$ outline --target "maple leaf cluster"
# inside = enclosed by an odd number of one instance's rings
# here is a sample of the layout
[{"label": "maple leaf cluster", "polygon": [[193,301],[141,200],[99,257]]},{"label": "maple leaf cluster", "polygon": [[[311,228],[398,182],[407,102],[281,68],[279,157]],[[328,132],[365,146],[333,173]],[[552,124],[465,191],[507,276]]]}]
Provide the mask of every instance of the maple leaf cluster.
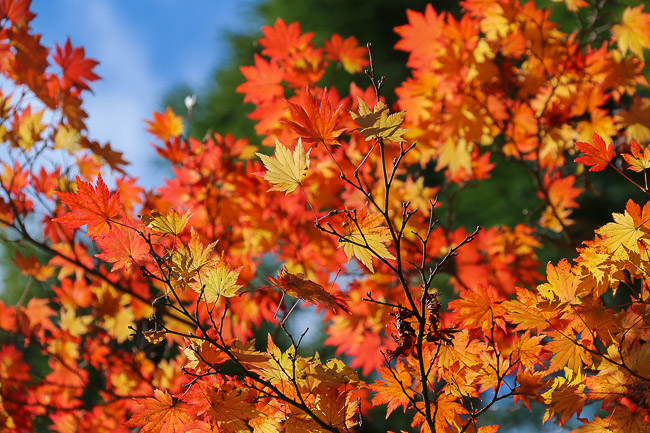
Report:
[{"label": "maple leaf cluster", "polygon": [[[424,12],[406,11],[408,23],[395,29],[400,38],[395,48],[408,52],[411,75],[397,90],[397,104],[387,104],[371,47],[359,47],[356,38],[333,35],[320,46],[297,23],[266,25],[253,64],[241,68],[244,82],[237,88],[252,105],[259,143],[216,133],[201,140],[185,136],[184,118],[168,108],[147,123],[159,155],[172,166],[173,178],[149,192],[124,173],[122,155],[88,137],[82,105],[97,63],[69,41],[49,51],[29,26],[33,16],[28,0],[0,0],[0,72],[15,88],[0,97],[0,138],[7,156],[0,161],[0,223],[26,287],[15,305],[0,301],[0,430],[10,432],[49,431],[140,432],[358,431],[378,407],[386,417],[399,408],[411,414],[411,428],[425,432],[495,432],[499,426],[479,426],[479,416],[501,401],[545,406],[544,422],[579,421],[578,432],[645,431],[650,420],[650,279],[650,206],[634,198],[584,240],[571,230],[589,178],[609,169],[647,197],[650,131],[648,85],[644,77],[643,49],[650,48],[649,15],[642,6],[622,7],[616,14],[596,8],[578,32],[565,33],[534,2],[465,0],[460,18],[427,7]],[[494,175],[495,156],[525,167],[535,186],[537,203],[525,223],[468,229],[455,218],[455,194]],[[298,306],[312,306],[335,353],[350,362],[306,352],[303,333],[285,325]],[[369,86],[325,87],[332,73],[360,73],[365,67]],[[570,258],[540,267],[539,251],[550,242]],[[566,8],[580,19],[590,3],[566,0]],[[602,407],[597,417],[583,418],[582,409],[595,401]]]}]

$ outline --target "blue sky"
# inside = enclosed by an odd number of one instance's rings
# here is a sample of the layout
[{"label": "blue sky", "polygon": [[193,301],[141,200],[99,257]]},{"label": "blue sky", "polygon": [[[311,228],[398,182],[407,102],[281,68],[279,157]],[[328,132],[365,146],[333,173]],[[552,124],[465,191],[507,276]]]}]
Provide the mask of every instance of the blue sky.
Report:
[{"label": "blue sky", "polygon": [[206,83],[215,67],[228,59],[227,47],[222,36],[226,31],[240,31],[252,26],[248,10],[255,0],[189,0],[182,2],[171,0],[33,0],[32,9],[37,15],[33,23],[34,31],[42,34],[44,43],[51,47],[55,41],[62,45],[69,36],[73,45],[86,48],[86,55],[101,62],[95,70],[102,79],[92,85],[93,93],[85,98],[85,107],[89,114],[88,126],[91,138],[111,142],[112,146],[124,152],[126,159],[131,162],[130,173],[140,177],[141,185],[151,187],[162,183],[161,171],[154,165],[155,153],[150,145],[152,138],[146,131],[145,119],[150,119],[152,111],[160,111],[163,97],[174,85],[186,83],[197,89]]}]

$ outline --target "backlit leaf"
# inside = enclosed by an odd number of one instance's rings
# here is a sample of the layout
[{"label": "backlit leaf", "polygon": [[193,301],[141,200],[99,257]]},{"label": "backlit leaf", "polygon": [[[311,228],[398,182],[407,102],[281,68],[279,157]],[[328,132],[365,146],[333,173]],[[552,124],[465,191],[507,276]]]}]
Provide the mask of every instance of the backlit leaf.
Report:
[{"label": "backlit leaf", "polygon": [[371,111],[370,107],[358,96],[359,108],[359,114],[350,112],[351,116],[360,128],[360,132],[368,140],[373,139],[387,139],[395,142],[404,141],[402,135],[408,130],[400,128],[404,120],[405,111],[391,113],[385,103],[381,101],[376,104]]},{"label": "backlit leaf", "polygon": [[349,313],[349,310],[343,299],[326,291],[322,286],[308,279],[305,275],[300,273],[294,274],[290,273],[284,266],[280,271],[277,278],[268,277],[272,285],[291,296],[315,304],[331,308],[336,312],[338,308]]},{"label": "backlit leaf", "polygon": [[373,214],[368,213],[365,208],[357,213],[356,220],[346,216],[345,228],[348,232],[346,236],[340,241],[348,258],[356,257],[362,263],[372,272],[374,272],[372,261],[373,256],[385,259],[392,259],[396,258],[387,250],[385,244],[392,239],[389,229],[383,225],[383,218],[379,213]]},{"label": "backlit leaf", "polygon": [[413,381],[411,373],[402,362],[398,360],[391,373],[388,368],[383,366],[378,369],[381,375],[381,380],[377,380],[369,386],[375,393],[372,401],[373,405],[387,404],[386,415],[386,419],[397,407],[402,406],[404,412],[411,403],[411,399],[416,395],[412,388]]},{"label": "backlit leaf", "polygon": [[615,40],[617,41],[619,49],[624,53],[630,51],[643,60],[643,49],[650,48],[650,14],[642,12],[645,5],[641,4],[636,7],[627,7],[623,13],[621,24],[612,26],[612,32]]},{"label": "backlit leaf", "polygon": [[635,140],[631,140],[630,145],[630,149],[633,154],[622,154],[622,155],[626,162],[630,165],[630,169],[637,172],[641,172],[649,168],[650,168],[650,146],[646,146],[644,150],[642,151],[640,146]]},{"label": "backlit leaf", "polygon": [[97,237],[96,241],[102,252],[94,256],[113,264],[112,272],[123,268],[128,270],[132,263],[136,263],[149,257],[150,248],[142,237],[137,231],[137,226],[134,222],[125,217],[121,225],[114,227],[105,234]]},{"label": "backlit leaf", "polygon": [[614,213],[613,216],[614,221],[607,224],[596,231],[599,235],[604,236],[600,244],[616,259],[625,259],[629,256],[629,252],[640,253],[638,242],[641,238],[650,232],[650,228],[648,225],[650,218],[650,205],[646,204],[641,213],[641,208],[630,199],[626,206],[626,210],[624,214]]},{"label": "backlit leaf", "polygon": [[224,261],[222,256],[222,259],[216,266],[205,271],[202,275],[201,280],[201,284],[196,283],[193,287],[195,291],[199,292],[203,289],[206,302],[210,304],[216,301],[220,296],[229,297],[233,297],[242,286],[236,284],[242,268],[231,270]]},{"label": "backlit leaf", "polygon": [[56,51],[53,57],[55,62],[62,68],[63,72],[62,87],[67,88],[74,86],[84,90],[90,90],[88,83],[99,79],[99,76],[93,72],[94,67],[98,65],[97,61],[85,57],[85,51],[83,47],[73,48],[69,37],[63,47],[56,44]]},{"label": "backlit leaf", "polygon": [[109,195],[109,191],[100,174],[95,188],[91,183],[84,182],[77,176],[77,193],[56,192],[61,201],[69,207],[71,211],[52,221],[61,222],[72,228],[77,228],[87,224],[88,230],[87,236],[92,239],[98,235],[107,233],[112,227],[111,221],[119,221],[122,211],[120,200],[119,191]]},{"label": "backlit leaf", "polygon": [[180,402],[174,400],[172,396],[162,390],[156,389],[154,392],[154,398],[139,400],[143,407],[142,411],[133,416],[126,424],[130,427],[141,427],[140,432],[145,433],[185,433],[192,425],[192,420],[186,409],[187,404]]},{"label": "backlit leaf", "polygon": [[188,222],[190,216],[190,210],[186,211],[184,215],[180,215],[173,207],[168,213],[166,217],[154,209],[149,216],[146,214],[139,216],[145,225],[154,231],[160,234],[165,235],[169,234],[174,235],[180,234],[184,229]]},{"label": "backlit leaf", "polygon": [[598,135],[594,133],[593,138],[594,145],[588,143],[580,142],[576,142],[576,147],[585,155],[575,158],[575,162],[590,166],[589,171],[602,171],[616,155],[614,149],[613,144],[606,145],[605,141]]},{"label": "backlit leaf", "polygon": [[300,139],[293,153],[276,140],[275,158],[258,153],[255,154],[260,157],[267,171],[264,175],[264,179],[270,182],[274,186],[268,191],[285,191],[285,195],[294,191],[306,176],[310,163],[309,156],[310,150],[306,154]]},{"label": "backlit leaf", "polygon": [[176,116],[169,106],[164,113],[153,112],[153,121],[146,121],[149,126],[148,131],[162,140],[168,140],[182,135],[184,128],[182,116]]},{"label": "backlit leaf", "polygon": [[323,89],[320,101],[306,88],[301,104],[288,102],[289,107],[293,121],[287,123],[302,139],[307,144],[319,145],[319,143],[330,144],[339,144],[337,139],[346,128],[341,128],[337,129],[340,119],[339,111],[340,107],[333,111],[328,96],[327,89]]}]

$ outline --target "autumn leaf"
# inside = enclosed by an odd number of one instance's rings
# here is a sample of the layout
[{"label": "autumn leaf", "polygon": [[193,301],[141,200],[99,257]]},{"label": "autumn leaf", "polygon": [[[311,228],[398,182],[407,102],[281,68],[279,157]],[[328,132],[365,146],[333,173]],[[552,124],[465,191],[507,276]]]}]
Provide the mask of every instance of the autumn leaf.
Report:
[{"label": "autumn leaf", "polygon": [[143,331],[143,334],[145,338],[148,342],[152,344],[156,344],[164,340],[166,335],[166,331]]},{"label": "autumn leaf", "polygon": [[312,304],[320,305],[331,308],[336,312],[338,308],[348,313],[349,310],[343,299],[328,292],[320,285],[308,279],[305,275],[300,273],[294,274],[290,273],[284,266],[279,273],[277,279],[269,276],[269,280],[272,286],[295,298],[301,299]]},{"label": "autumn leaf", "polygon": [[542,341],[545,336],[531,336],[529,330],[522,335],[515,338],[514,346],[516,357],[525,369],[533,372],[535,365],[543,363],[541,356],[543,348],[543,345]]},{"label": "autumn leaf", "polygon": [[630,252],[638,254],[640,252],[638,242],[642,237],[650,233],[650,227],[647,225],[650,219],[650,204],[646,203],[642,212],[639,205],[629,200],[626,206],[625,214],[615,213],[613,215],[614,222],[611,222],[595,231],[596,233],[604,237],[601,242],[602,247],[611,254],[615,260],[627,259]]},{"label": "autumn leaf", "polygon": [[650,48],[650,14],[642,12],[645,5],[641,4],[636,7],[627,7],[623,13],[621,24],[612,26],[613,39],[617,41],[619,49],[624,53],[630,51],[640,58],[644,59],[643,48]]},{"label": "autumn leaf", "polygon": [[547,344],[547,349],[552,352],[553,356],[548,371],[549,373],[563,369],[567,366],[572,372],[577,372],[581,371],[583,367],[583,363],[590,368],[592,361],[592,357],[588,350],[583,347],[583,339],[570,330],[566,330],[565,332],[555,331],[546,334],[554,339]]},{"label": "autumn leaf", "polygon": [[458,431],[463,427],[463,422],[460,416],[466,414],[467,410],[458,402],[456,397],[448,394],[444,394],[437,398],[435,413],[435,422],[436,432],[440,432],[449,431],[448,424],[451,428],[451,431]]},{"label": "autumn leaf", "polygon": [[476,289],[464,290],[460,295],[461,299],[455,300],[449,303],[449,307],[455,311],[456,315],[456,322],[469,329],[476,327],[480,327],[485,332],[495,325],[505,329],[505,322],[502,317],[505,311],[501,305],[495,302],[494,295],[494,290],[490,287],[487,288],[480,283]]},{"label": "autumn leaf", "polygon": [[341,63],[344,69],[351,74],[360,72],[364,67],[370,65],[366,57],[367,53],[367,48],[358,46],[358,42],[356,38],[352,36],[344,39],[338,34],[333,34],[331,39],[325,42],[325,49],[328,58]]},{"label": "autumn leaf", "polygon": [[580,279],[577,275],[573,273],[571,265],[566,259],[562,259],[555,268],[550,262],[546,268],[548,283],[540,284],[537,289],[541,296],[550,301],[558,301],[562,303],[569,304],[564,308],[570,308],[569,306],[574,304],[586,293],[579,293],[578,288],[580,283]]},{"label": "autumn leaf", "polygon": [[264,37],[258,41],[263,48],[262,54],[275,59],[280,59],[305,49],[310,43],[314,33],[308,33],[302,34],[300,23],[294,22],[288,25],[279,17],[273,26],[264,26],[262,30]]},{"label": "autumn leaf", "polygon": [[402,406],[404,412],[410,404],[415,395],[415,391],[413,391],[412,386],[413,382],[411,373],[403,363],[398,360],[395,366],[390,369],[383,366],[378,369],[381,379],[370,385],[370,389],[375,392],[372,402],[373,405],[387,404],[386,415],[386,419],[397,407]]},{"label": "autumn leaf", "polygon": [[311,93],[309,89],[305,89],[301,104],[294,103],[287,101],[293,121],[286,122],[303,140],[307,144],[311,144],[316,145],[320,143],[329,144],[339,144],[337,139],[346,128],[342,128],[336,129],[340,120],[339,107],[332,112],[331,104],[329,100],[326,87],[322,92],[320,101]]},{"label": "autumn leaf", "polygon": [[88,330],[88,326],[94,319],[93,315],[87,315],[77,316],[76,310],[73,308],[62,308],[60,314],[60,324],[61,328],[73,336],[80,336],[86,334]]},{"label": "autumn leaf", "polygon": [[245,94],[244,98],[244,102],[250,102],[258,104],[270,99],[279,98],[284,95],[284,89],[281,84],[283,79],[283,73],[281,68],[274,62],[266,62],[263,58],[256,54],[254,57],[255,66],[243,66],[239,69],[247,80],[237,87],[235,91]]},{"label": "autumn leaf", "polygon": [[191,226],[190,240],[186,243],[181,243],[177,250],[172,256],[172,270],[182,279],[190,279],[203,269],[216,263],[212,258],[212,253],[214,248],[218,241],[213,242],[204,246],[198,234]]},{"label": "autumn leaf", "polygon": [[176,210],[171,208],[166,216],[164,216],[154,209],[150,215],[144,214],[140,216],[141,219],[145,225],[154,231],[162,235],[177,235],[181,233],[187,224],[190,217],[190,210],[186,211],[184,215],[181,216]]},{"label": "autumn leaf", "polygon": [[132,427],[141,427],[140,433],[184,433],[194,424],[188,412],[186,404],[175,400],[172,396],[162,390],[156,389],[154,392],[154,398],[148,398],[141,400],[141,404],[144,408],[134,416],[127,422],[127,426]]},{"label": "autumn leaf", "polygon": [[576,142],[577,148],[586,155],[575,158],[575,162],[590,166],[589,171],[602,171],[616,155],[614,149],[613,144],[606,145],[604,140],[598,135],[594,133],[593,138],[594,145],[582,142]]},{"label": "autumn leaf", "polygon": [[203,273],[200,279],[200,283],[193,284],[191,288],[200,293],[203,291],[206,303],[210,304],[216,301],[220,296],[229,297],[233,297],[242,286],[236,284],[238,278],[242,268],[231,270],[225,262],[222,254],[222,260],[213,268],[209,269]]},{"label": "autumn leaf", "polygon": [[62,87],[67,88],[74,86],[84,90],[90,90],[87,83],[99,79],[99,76],[93,72],[94,67],[98,65],[97,61],[85,57],[85,51],[83,47],[73,48],[69,37],[63,47],[56,44],[56,51],[53,57],[55,63],[61,67],[63,71],[62,83]]},{"label": "autumn leaf", "polygon": [[77,193],[57,192],[57,195],[64,204],[68,205],[71,211],[61,216],[52,220],[56,222],[61,222],[71,228],[77,228],[87,224],[88,230],[87,236],[91,239],[99,235],[107,233],[113,226],[115,221],[120,219],[122,212],[122,207],[120,201],[119,190],[111,195],[100,174],[97,181],[97,186],[95,187],[90,183],[84,182],[77,176]]},{"label": "autumn leaf", "polygon": [[19,250],[15,250],[15,257],[12,259],[12,263],[20,270],[21,274],[33,277],[34,278],[39,281],[45,282],[46,281],[55,274],[55,269],[51,266],[41,264],[35,256],[31,254],[27,257],[23,256]]},{"label": "autumn leaf", "polygon": [[565,372],[566,377],[555,377],[550,390],[541,395],[548,407],[543,419],[543,423],[555,415],[560,415],[559,425],[564,424],[569,418],[575,414],[579,415],[584,406],[587,401],[587,398],[584,391],[586,387],[583,383],[581,374],[572,370],[567,368]]},{"label": "autumn leaf", "polygon": [[386,139],[396,142],[403,141],[402,135],[408,130],[400,128],[404,120],[405,111],[389,114],[389,110],[385,103],[381,101],[376,104],[371,111],[370,107],[358,96],[359,110],[359,114],[350,112],[353,119],[360,128],[360,132],[368,140],[373,139]]},{"label": "autumn leaf", "polygon": [[269,191],[285,191],[285,195],[294,191],[306,176],[310,163],[309,154],[311,150],[305,153],[301,140],[299,139],[296,147],[292,153],[276,139],[275,158],[259,153],[255,153],[262,161],[267,171],[264,175],[265,179],[274,185]]},{"label": "autumn leaf", "polygon": [[104,235],[99,235],[96,239],[98,246],[103,251],[95,256],[109,263],[113,263],[112,272],[122,269],[128,270],[131,264],[149,257],[150,248],[142,237],[138,232],[137,224],[126,217],[124,217],[121,224],[113,228]]},{"label": "autumn leaf", "polygon": [[646,146],[642,152],[640,146],[635,140],[631,140],[630,145],[630,149],[633,154],[622,154],[622,155],[626,162],[630,165],[630,169],[637,172],[641,172],[649,168],[650,168],[650,146]]},{"label": "autumn leaf", "polygon": [[184,128],[183,121],[183,117],[175,115],[171,108],[168,106],[164,114],[156,112],[153,113],[153,121],[145,121],[149,126],[148,131],[162,140],[168,140],[180,136],[183,132]]},{"label": "autumn leaf", "polygon": [[46,126],[42,121],[44,111],[31,112],[31,107],[28,107],[19,114],[14,116],[14,129],[16,130],[16,134],[12,138],[21,149],[31,150],[35,143],[41,140],[41,133],[45,130]]},{"label": "autumn leaf", "polygon": [[389,229],[383,226],[383,220],[381,214],[368,214],[367,209],[363,209],[357,213],[356,217],[350,217],[346,215],[345,228],[348,233],[339,241],[343,246],[348,259],[355,257],[362,263],[373,273],[372,256],[385,259],[396,259],[386,248],[385,243],[389,242],[392,238]]},{"label": "autumn leaf", "polygon": [[76,149],[77,150],[80,140],[80,134],[76,129],[63,125],[55,132],[54,145],[54,149],[64,149],[73,155]]}]

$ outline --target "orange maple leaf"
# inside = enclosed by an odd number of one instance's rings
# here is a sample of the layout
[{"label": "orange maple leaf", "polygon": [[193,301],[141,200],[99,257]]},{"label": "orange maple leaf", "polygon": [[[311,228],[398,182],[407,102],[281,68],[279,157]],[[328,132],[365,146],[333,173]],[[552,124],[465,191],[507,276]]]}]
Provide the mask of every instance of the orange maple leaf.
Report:
[{"label": "orange maple leaf", "polygon": [[306,143],[311,143],[315,145],[319,143],[330,144],[339,144],[337,139],[346,128],[336,129],[340,119],[340,105],[333,113],[327,93],[327,88],[323,90],[320,101],[306,88],[303,97],[303,104],[301,105],[287,101],[293,120],[286,122],[302,139]]},{"label": "orange maple leaf", "polygon": [[148,257],[149,255],[149,247],[141,236],[137,233],[136,229],[142,229],[142,225],[138,228],[135,222],[125,217],[120,225],[115,227],[106,234],[98,236],[96,241],[102,252],[94,256],[113,264],[112,272],[116,271],[123,268],[128,270],[131,264]]},{"label": "orange maple leaf", "polygon": [[571,265],[565,258],[559,262],[556,268],[549,262],[546,268],[548,283],[542,284],[537,287],[538,291],[542,297],[552,302],[557,301],[567,305],[562,308],[568,309],[577,302],[580,297],[584,297],[586,293],[581,293],[577,290],[580,284],[580,277],[573,272]]},{"label": "orange maple leaf", "polygon": [[602,171],[616,155],[614,149],[613,144],[606,145],[604,140],[598,135],[594,133],[593,138],[594,145],[588,143],[580,142],[576,142],[576,145],[581,152],[586,155],[575,158],[575,162],[590,166],[589,171]]},{"label": "orange maple leaf", "polygon": [[21,254],[20,251],[16,250],[14,259],[12,259],[12,263],[19,269],[22,274],[30,276],[40,281],[46,281],[54,275],[54,267],[47,265],[41,265],[34,255],[30,255],[26,257]]},{"label": "orange maple leaf", "polygon": [[313,32],[302,34],[300,24],[296,22],[294,22],[287,26],[285,22],[279,17],[273,26],[265,26],[261,29],[265,37],[258,41],[264,47],[262,54],[274,59],[278,59],[286,57],[303,50],[309,45],[313,36]]},{"label": "orange maple leaf", "polygon": [[244,98],[244,102],[251,102],[258,105],[263,102],[278,97],[284,96],[284,89],[282,85],[283,75],[283,69],[275,62],[266,62],[260,55],[254,55],[255,66],[243,66],[239,69],[246,79],[246,81],[237,87],[235,91],[245,94]]},{"label": "orange maple leaf", "polygon": [[273,287],[278,288],[289,295],[307,302],[332,308],[335,312],[339,308],[349,314],[349,310],[343,299],[326,291],[321,285],[310,280],[303,273],[291,274],[284,266],[279,273],[277,279],[269,276],[269,280]]},{"label": "orange maple leaf", "polygon": [[461,323],[468,328],[479,327],[484,331],[488,331],[493,325],[499,326],[505,330],[505,323],[503,316],[505,309],[499,304],[495,302],[494,295],[494,290],[490,287],[487,288],[479,283],[478,288],[471,290],[464,290],[460,295],[461,299],[455,300],[449,303],[449,307],[455,311],[457,323]]},{"label": "orange maple leaf", "polygon": [[61,222],[72,228],[77,228],[87,224],[88,230],[87,236],[91,239],[99,235],[104,234],[111,228],[111,221],[119,220],[122,213],[122,207],[120,201],[119,190],[111,195],[100,174],[98,177],[96,189],[91,183],[82,182],[77,176],[77,193],[57,192],[57,195],[64,204],[68,205],[71,211],[60,217],[52,220],[56,222]]},{"label": "orange maple leaf", "polygon": [[183,117],[175,115],[171,108],[168,106],[164,114],[156,112],[153,113],[153,121],[146,121],[149,127],[148,131],[162,140],[168,140],[181,135],[184,129],[183,122]]},{"label": "orange maple leaf", "polygon": [[650,167],[650,146],[646,146],[646,147],[642,152],[640,146],[635,140],[631,140],[630,147],[632,154],[622,154],[623,157],[628,164],[630,164],[630,169],[637,172],[641,172]]},{"label": "orange maple leaf", "polygon": [[358,46],[358,42],[356,38],[352,36],[344,40],[339,34],[333,34],[331,39],[325,42],[325,50],[328,58],[341,63],[344,69],[351,74],[359,72],[365,67],[369,65],[369,61],[365,58],[368,49]]},{"label": "orange maple leaf", "polygon": [[171,395],[156,388],[154,392],[155,398],[147,398],[142,401],[143,409],[127,422],[127,426],[132,427],[141,427],[140,433],[185,433],[193,423],[186,409],[187,405],[173,399]]},{"label": "orange maple leaf", "polygon": [[398,361],[396,365],[390,370],[382,365],[378,370],[381,376],[381,380],[376,380],[375,383],[370,385],[370,389],[376,393],[372,400],[373,405],[387,404],[386,415],[386,419],[400,404],[405,411],[415,396],[415,391],[411,388],[412,384],[412,377],[410,373],[402,362]]}]

